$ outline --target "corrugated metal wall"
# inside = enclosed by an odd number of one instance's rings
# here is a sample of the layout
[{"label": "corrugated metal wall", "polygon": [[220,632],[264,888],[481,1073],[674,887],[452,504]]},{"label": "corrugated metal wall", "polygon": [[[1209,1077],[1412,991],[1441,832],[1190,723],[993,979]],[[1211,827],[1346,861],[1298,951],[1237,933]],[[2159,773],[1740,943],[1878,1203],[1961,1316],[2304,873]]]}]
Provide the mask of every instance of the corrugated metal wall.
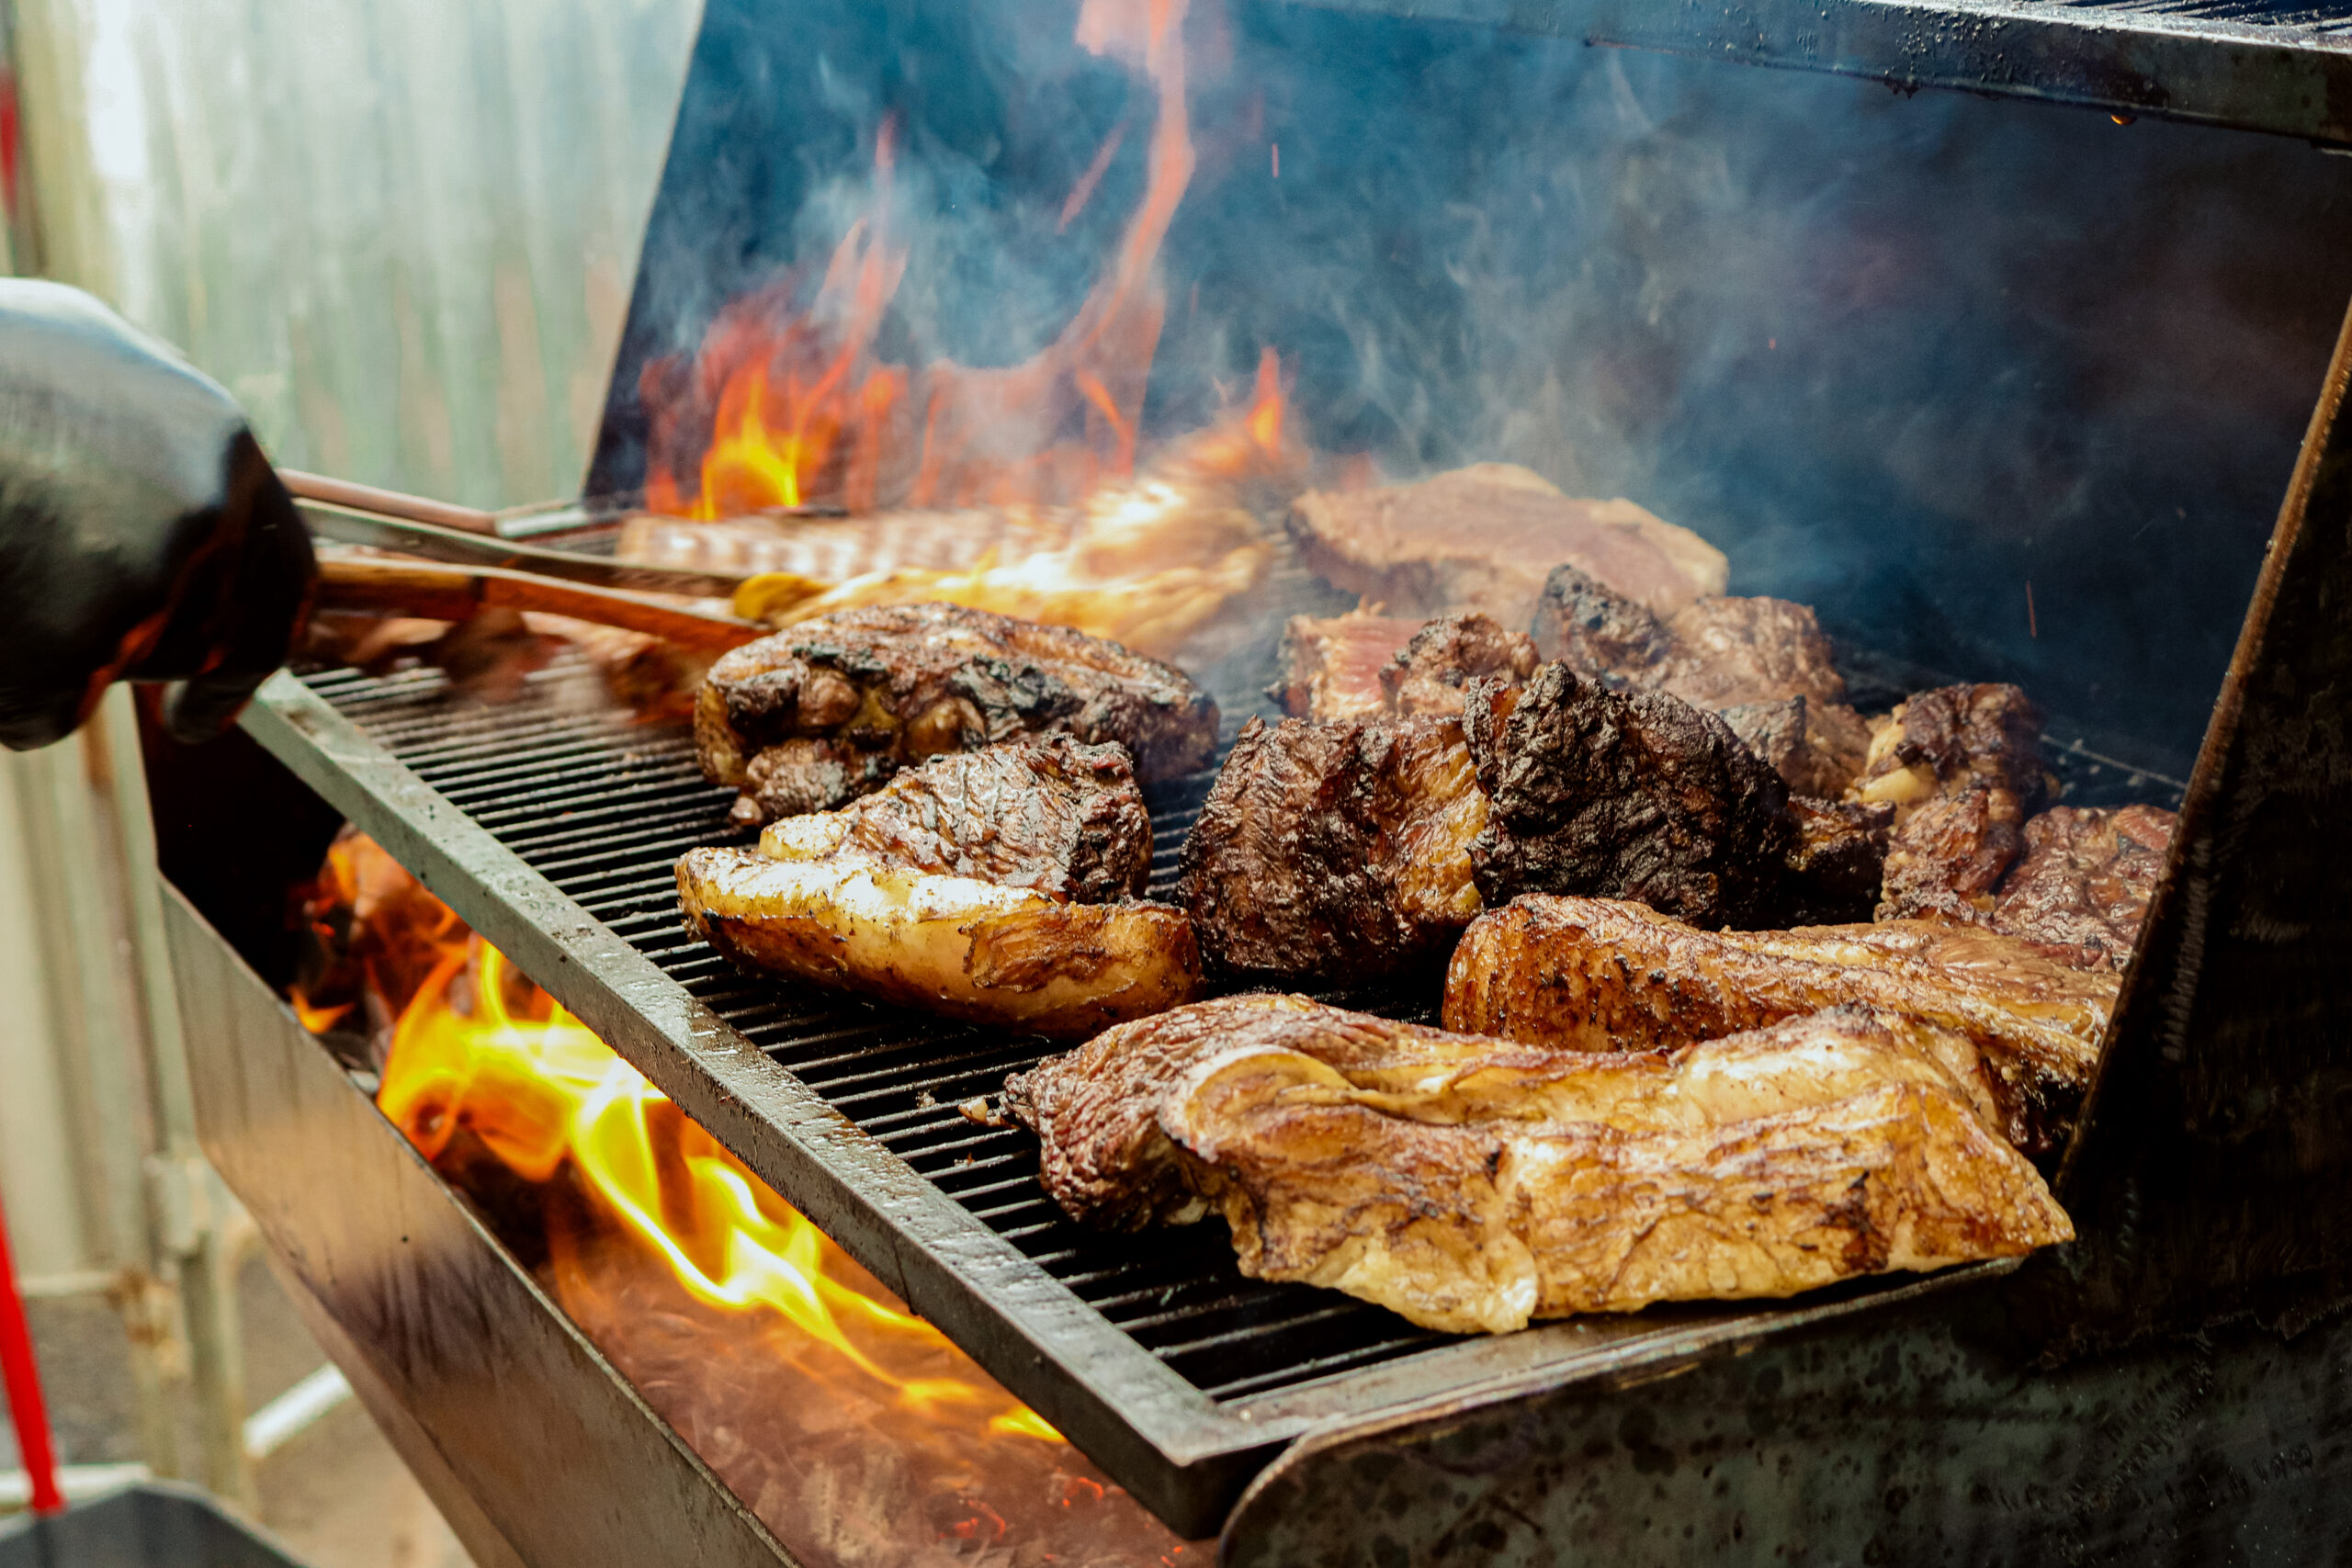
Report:
[{"label": "corrugated metal wall", "polygon": [[130,315],[179,344],[245,401],[273,454],[284,464],[481,505],[513,504],[577,492],[699,7],[688,0],[45,0],[77,53],[108,292]]}]

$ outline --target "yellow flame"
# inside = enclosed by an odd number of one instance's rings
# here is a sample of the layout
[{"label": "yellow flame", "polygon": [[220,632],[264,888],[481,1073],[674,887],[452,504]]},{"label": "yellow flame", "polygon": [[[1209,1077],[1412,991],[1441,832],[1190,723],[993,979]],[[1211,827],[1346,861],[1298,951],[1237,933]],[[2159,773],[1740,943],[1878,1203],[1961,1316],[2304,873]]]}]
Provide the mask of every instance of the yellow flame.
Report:
[{"label": "yellow flame", "polygon": [[[521,1012],[509,1000],[510,973],[503,954],[476,937],[435,969],[399,1020],[379,1096],[379,1106],[428,1157],[439,1157],[462,1125],[519,1176],[543,1183],[569,1158],[587,1187],[634,1236],[664,1260],[686,1290],[709,1305],[741,1311],[774,1311],[865,1374],[891,1387],[898,1401],[923,1414],[966,1408],[992,1433],[1061,1442],[1059,1432],[1001,1389],[956,1377],[905,1378],[891,1372],[868,1348],[892,1342],[904,1348],[954,1352],[945,1337],[926,1321],[832,1278],[833,1244],[721,1148],[675,1134],[680,1121],[656,1122],[668,1099],[573,1017],[533,987]],[[475,993],[469,1012],[455,1006],[450,990],[470,964]]]}]

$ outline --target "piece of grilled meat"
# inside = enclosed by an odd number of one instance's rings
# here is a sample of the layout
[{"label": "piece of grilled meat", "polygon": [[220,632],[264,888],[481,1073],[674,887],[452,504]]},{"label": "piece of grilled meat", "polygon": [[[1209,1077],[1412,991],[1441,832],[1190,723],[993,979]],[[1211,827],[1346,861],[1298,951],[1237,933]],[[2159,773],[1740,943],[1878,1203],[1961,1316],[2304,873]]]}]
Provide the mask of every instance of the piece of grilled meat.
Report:
[{"label": "piece of grilled meat", "polygon": [[878,787],[901,769],[929,757],[1031,735],[1059,734],[1126,747],[1139,776],[1149,782],[1199,770],[1213,757],[1219,716],[1209,696],[1180,670],[1085,634],[947,604],[843,610],[731,650],[714,665],[695,709],[696,750],[707,777],[741,788],[737,818],[749,823],[830,809]]},{"label": "piece of grilled meat", "polygon": [[1916,1015],[1965,1036],[1990,1070],[2005,1136],[2030,1156],[2044,1156],[2062,1146],[2095,1066],[2118,987],[2114,976],[2079,972],[2052,960],[2018,940],[1971,927],[1914,921],[1821,927],[1788,931],[1702,931],[1636,904],[1590,898],[1528,897],[1479,918],[1458,945],[1447,977],[1443,1016],[1448,1028],[1563,1047],[1603,1051],[1675,1046],[1759,1027],[1840,1004],[1862,1004]]},{"label": "piece of grilled meat", "polygon": [[1847,702],[1846,683],[1835,667],[1830,645],[1810,607],[1770,597],[1702,596],[1665,619],[1570,564],[1552,570],[1534,615],[1532,636],[1544,657],[1562,659],[1579,673],[1616,689],[1666,693],[1724,716],[1736,732],[1800,795],[1833,798],[1843,793],[1862,767],[1871,730]]},{"label": "piece of grilled meat", "polygon": [[1489,678],[1518,685],[1532,678],[1540,662],[1532,639],[1523,633],[1508,630],[1488,615],[1474,612],[1434,619],[1420,628],[1378,673],[1387,710],[1401,716],[1430,716],[1458,719],[1462,714],[1465,689],[1474,682]]},{"label": "piece of grilled meat", "polygon": [[1197,987],[1201,965],[1189,921],[1180,910],[1137,899],[1148,880],[1151,828],[1125,750],[1050,737],[940,756],[841,810],[781,819],[763,831],[759,851],[694,849],[676,868],[681,903],[688,928],[738,964],[895,1003],[1071,1038],[1186,1000]]},{"label": "piece of grilled meat", "polygon": [[1459,721],[1417,716],[1320,726],[1289,718],[1271,727],[1255,718],[1242,730],[1183,846],[1179,892],[1209,964],[1239,976],[1349,981],[1439,958],[1482,906],[1472,875],[1468,847],[1487,822],[1487,801],[1476,784]]},{"label": "piece of grilled meat", "polygon": [[1555,661],[1519,688],[1490,680],[1475,688],[1464,710],[1470,752],[1489,803],[1488,820],[1470,849],[1478,891],[1491,907],[1531,890],[1633,899],[1703,926],[1769,924],[1781,897],[1785,858],[1796,841],[1784,784],[1718,717],[1663,694],[1612,692]]},{"label": "piece of grilled meat", "polygon": [[2132,952],[2177,821],[2176,814],[2143,804],[2112,810],[2053,807],[2026,822],[2024,852],[2002,880],[1996,901],[1984,921],[1992,929],[2030,942],[2044,953],[2079,968],[2120,971]]},{"label": "piece of grilled meat", "polygon": [[1886,860],[1879,918],[1972,919],[1990,909],[2002,877],[2023,852],[2025,821],[2057,795],[2057,784],[2041,758],[2041,712],[2017,686],[1991,683],[1935,688],[1912,694],[1873,732],[1866,768],[1850,793],[1860,802],[1894,804],[1898,818]]},{"label": "piece of grilled meat", "polygon": [[1655,1301],[1785,1295],[1857,1275],[2016,1255],[2073,1234],[2038,1175],[1983,1119],[1987,1091],[1966,1041],[1901,1016],[1846,1009],[1668,1052],[1589,1055],[1444,1032],[1277,995],[1207,1001],[1120,1027],[1007,1083],[1007,1107],[1042,1139],[1041,1179],[1055,1200],[1080,1220],[1121,1230],[1224,1214],[1245,1274],[1334,1287],[1442,1331],[1513,1331],[1537,1317],[1637,1309]]},{"label": "piece of grilled meat", "polygon": [[1329,723],[1391,716],[1459,716],[1465,686],[1487,675],[1524,682],[1539,664],[1532,640],[1478,611],[1419,623],[1354,612],[1333,619],[1291,618],[1278,656],[1284,675],[1266,694],[1292,716]]},{"label": "piece of grilled meat", "polygon": [[1381,677],[1395,657],[1426,623],[1419,619],[1391,617],[1358,610],[1335,617],[1291,616],[1277,656],[1282,677],[1267,688],[1266,695],[1292,717],[1331,723],[1377,717],[1389,711],[1389,700]]}]

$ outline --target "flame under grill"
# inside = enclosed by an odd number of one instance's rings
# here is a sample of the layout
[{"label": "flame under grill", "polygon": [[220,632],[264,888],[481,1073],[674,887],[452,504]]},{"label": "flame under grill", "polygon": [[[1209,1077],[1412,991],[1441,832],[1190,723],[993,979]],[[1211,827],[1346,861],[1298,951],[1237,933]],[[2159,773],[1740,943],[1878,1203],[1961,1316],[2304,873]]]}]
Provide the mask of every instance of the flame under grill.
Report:
[{"label": "flame under grill", "polygon": [[[559,669],[538,678],[519,702],[490,709],[455,702],[435,671],[374,678],[341,671],[309,676],[307,683],[428,784],[827,1101],[1204,1393],[1216,1399],[1260,1393],[1423,1349],[1446,1338],[1338,1293],[1243,1278],[1221,1223],[1121,1239],[1089,1232],[1063,1215],[1038,1186],[1035,1142],[1024,1130],[979,1127],[958,1113],[957,1102],[999,1090],[1006,1074],[1035,1065],[1046,1052],[1041,1042],[849,1000],[745,975],[682,930],[672,867],[692,846],[756,840],[725,820],[734,792],[707,784],[696,768],[690,737],[673,727],[644,727],[588,707],[577,687],[582,672]],[[1172,888],[1178,852],[1213,776],[1205,774],[1152,792],[1155,894]],[[1351,994],[1333,999],[1399,1016],[1425,1016],[1383,997]]]}]

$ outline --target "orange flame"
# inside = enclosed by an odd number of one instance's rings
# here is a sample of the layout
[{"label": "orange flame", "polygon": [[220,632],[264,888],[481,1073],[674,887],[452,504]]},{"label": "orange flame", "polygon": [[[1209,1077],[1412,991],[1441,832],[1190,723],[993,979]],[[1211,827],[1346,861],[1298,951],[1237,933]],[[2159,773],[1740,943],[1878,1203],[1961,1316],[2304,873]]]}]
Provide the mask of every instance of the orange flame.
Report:
[{"label": "orange flame", "polygon": [[[642,392],[654,418],[646,504],[650,511],[707,520],[826,502],[858,511],[900,503],[922,506],[1079,500],[1105,479],[1133,475],[1146,386],[1165,312],[1156,258],[1194,169],[1182,37],[1188,0],[1084,0],[1075,36],[1083,48],[1138,63],[1158,91],[1145,194],[1106,272],[1061,333],[1028,362],[1002,369],[975,369],[943,361],[914,371],[876,360],[873,338],[904,273],[908,253],[883,231],[895,152],[895,126],[886,120],[876,140],[874,207],[841,241],[808,310],[794,311],[787,285],[735,302],[712,324],[690,373],[670,360],[649,366]],[[1065,202],[1064,226],[1086,205],[1125,136],[1124,121],[1107,139]]]},{"label": "orange flame", "polygon": [[[849,1282],[859,1270],[804,1217],[786,1204],[575,1018],[513,973],[498,950],[469,935],[432,973],[401,1016],[379,1094],[379,1107],[429,1159],[439,1159],[463,1129],[526,1181],[548,1183],[568,1162],[597,1202],[640,1243],[662,1258],[686,1292],[707,1305],[740,1312],[774,1312],[862,1374],[890,1386],[898,1402],[930,1421],[965,1424],[976,1432],[1062,1442],[1050,1425],[995,1385],[977,1377],[903,1376],[891,1363],[960,1355],[936,1328],[870,1289]],[[471,1006],[460,1007],[454,992],[469,974]]]}]

